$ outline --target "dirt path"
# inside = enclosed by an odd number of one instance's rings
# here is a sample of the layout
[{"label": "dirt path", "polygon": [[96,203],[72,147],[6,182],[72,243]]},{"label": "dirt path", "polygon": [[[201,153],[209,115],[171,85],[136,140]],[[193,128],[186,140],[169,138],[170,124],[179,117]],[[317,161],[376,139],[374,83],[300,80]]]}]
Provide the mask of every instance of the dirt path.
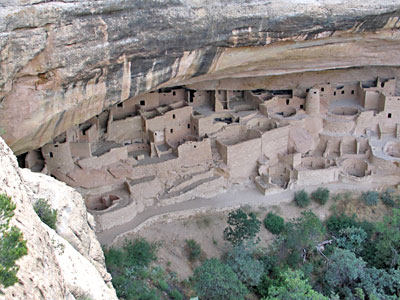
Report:
[{"label": "dirt path", "polygon": [[[235,187],[224,193],[209,199],[201,198],[165,206],[148,208],[144,212],[139,214],[131,221],[96,234],[101,244],[109,246],[115,241],[118,236],[130,232],[143,223],[151,218],[170,213],[194,210],[203,208],[218,209],[233,207],[240,205],[249,205],[254,206],[269,205],[279,205],[280,203],[293,201],[295,191],[303,189],[310,193],[320,186],[313,186],[303,187],[291,190],[286,190],[279,193],[264,196],[253,186],[241,186]],[[369,190],[383,185],[382,183],[378,184],[331,183],[331,184],[321,185],[328,188],[331,192],[346,190],[358,191]]]}]

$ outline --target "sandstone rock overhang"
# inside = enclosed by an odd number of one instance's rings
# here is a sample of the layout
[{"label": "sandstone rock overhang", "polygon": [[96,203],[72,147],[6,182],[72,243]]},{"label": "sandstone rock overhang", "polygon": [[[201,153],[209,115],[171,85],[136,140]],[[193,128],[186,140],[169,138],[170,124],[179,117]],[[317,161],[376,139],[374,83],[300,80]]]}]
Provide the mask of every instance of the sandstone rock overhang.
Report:
[{"label": "sandstone rock overhang", "polygon": [[[400,6],[397,0],[371,1],[346,1],[342,0],[265,2],[256,0],[198,1],[193,0],[143,1],[23,1],[3,1],[0,5],[0,132],[16,154],[40,147],[67,129],[101,113],[104,109],[140,94],[161,87],[210,81],[206,84],[223,84],[223,78],[263,76],[259,83],[251,81],[249,89],[268,84],[273,88],[282,88],[282,76],[342,69],[357,73],[357,80],[365,80],[380,76],[395,77],[399,74],[400,48]],[[295,79],[289,85],[300,84]]]}]

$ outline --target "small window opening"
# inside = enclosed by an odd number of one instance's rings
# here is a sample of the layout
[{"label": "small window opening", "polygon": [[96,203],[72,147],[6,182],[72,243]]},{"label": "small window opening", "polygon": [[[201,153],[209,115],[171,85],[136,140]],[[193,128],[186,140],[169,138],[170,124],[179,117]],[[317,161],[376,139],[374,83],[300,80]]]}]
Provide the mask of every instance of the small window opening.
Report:
[{"label": "small window opening", "polygon": [[289,99],[286,99],[286,105],[289,105],[290,101]]},{"label": "small window opening", "polygon": [[314,90],[314,94],[317,94],[316,90],[315,92]]},{"label": "small window opening", "polygon": [[351,94],[354,95],[355,91],[353,90],[351,90]]},{"label": "small window opening", "polygon": [[175,90],[174,92],[173,90],[173,96],[177,95],[176,94]]},{"label": "small window opening", "polygon": [[306,89],[306,92],[309,92],[309,89]]},{"label": "small window opening", "polygon": [[300,106],[300,109],[304,109],[304,105],[302,103]]},{"label": "small window opening", "polygon": [[176,118],[175,114],[172,115],[173,119],[175,119]]},{"label": "small window opening", "polygon": [[187,124],[187,128],[190,129],[191,125],[190,127],[190,124]]},{"label": "small window opening", "polygon": [[49,152],[49,156],[52,158],[53,157],[53,153],[51,152]]},{"label": "small window opening", "polygon": [[140,104],[141,106],[145,106],[145,100],[140,100]]},{"label": "small window opening", "polygon": [[392,114],[390,113],[388,113],[388,118],[391,118],[392,116]]},{"label": "small window opening", "polygon": [[173,133],[173,129],[170,129],[170,133]]},{"label": "small window opening", "polygon": [[343,90],[342,89],[341,94],[344,94],[346,92]]},{"label": "small window opening", "polygon": [[54,145],[55,148],[58,148],[60,146],[58,145]]},{"label": "small window opening", "polygon": [[196,144],[195,146],[194,144],[194,148],[197,148]]},{"label": "small window opening", "polygon": [[321,91],[324,92],[324,87],[323,88],[322,86]]},{"label": "small window opening", "polygon": [[381,82],[381,86],[382,88],[386,85],[385,84],[384,82]]},{"label": "small window opening", "polygon": [[121,103],[123,102],[119,103],[118,102],[117,107],[123,107],[123,103]]},{"label": "small window opening", "polygon": [[334,93],[334,96],[336,96],[336,90]]}]

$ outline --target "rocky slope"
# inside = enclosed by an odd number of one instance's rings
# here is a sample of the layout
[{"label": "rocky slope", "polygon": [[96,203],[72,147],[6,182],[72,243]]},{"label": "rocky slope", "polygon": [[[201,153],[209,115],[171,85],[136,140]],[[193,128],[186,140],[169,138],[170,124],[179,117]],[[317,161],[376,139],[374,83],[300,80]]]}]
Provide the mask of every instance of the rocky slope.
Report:
[{"label": "rocky slope", "polygon": [[[117,299],[115,292],[110,282],[111,278],[105,269],[103,253],[92,229],[94,225],[93,217],[87,214],[82,198],[76,191],[62,183],[50,177],[44,175],[33,173],[25,169],[19,169],[15,157],[9,148],[0,137],[0,193],[5,193],[10,196],[17,206],[11,223],[20,229],[27,241],[28,254],[16,262],[20,267],[18,274],[19,282],[13,286],[5,289],[5,295],[0,295],[0,299],[55,299],[53,300],[64,299],[72,300],[79,296],[88,295],[93,299]],[[41,198],[48,199],[52,206],[58,210],[57,231],[53,230],[39,220],[32,207],[32,203]]]},{"label": "rocky slope", "polygon": [[[294,0],[272,1],[248,0],[137,0],[133,1],[115,0],[101,1],[67,0],[59,1],[37,0],[2,0],[0,6],[0,127],[7,142],[17,154],[40,146],[72,125],[85,121],[111,105],[160,86],[169,86],[211,80],[217,85],[219,79],[229,77],[278,76],[303,72],[313,73],[327,70],[348,69],[360,75],[379,76],[382,72],[396,77],[399,73],[400,52],[399,48],[400,6],[398,0],[383,0],[378,2],[371,0]],[[295,80],[290,84],[294,86],[300,82]]]}]

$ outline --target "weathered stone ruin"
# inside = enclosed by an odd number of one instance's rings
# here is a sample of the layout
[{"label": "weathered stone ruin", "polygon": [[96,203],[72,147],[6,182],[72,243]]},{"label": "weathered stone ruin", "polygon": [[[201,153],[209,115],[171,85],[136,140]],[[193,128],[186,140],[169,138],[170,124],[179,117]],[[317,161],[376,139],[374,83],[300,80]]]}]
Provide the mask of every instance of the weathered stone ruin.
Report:
[{"label": "weathered stone ruin", "polygon": [[131,220],[147,207],[161,206],[193,199],[194,196],[211,197],[221,192],[234,183],[243,183],[250,178],[262,193],[267,194],[298,186],[317,185],[334,182],[368,182],[372,180],[390,180],[391,176],[399,174],[400,150],[399,142],[400,126],[400,96],[395,95],[396,79],[382,80],[378,78],[375,82],[321,84],[305,89],[275,90],[197,90],[185,86],[161,89],[121,102],[91,119],[68,130],[40,149],[27,152],[24,164],[34,170],[49,174],[77,189],[84,195],[88,209],[94,213],[100,226],[98,230],[104,230]]}]

